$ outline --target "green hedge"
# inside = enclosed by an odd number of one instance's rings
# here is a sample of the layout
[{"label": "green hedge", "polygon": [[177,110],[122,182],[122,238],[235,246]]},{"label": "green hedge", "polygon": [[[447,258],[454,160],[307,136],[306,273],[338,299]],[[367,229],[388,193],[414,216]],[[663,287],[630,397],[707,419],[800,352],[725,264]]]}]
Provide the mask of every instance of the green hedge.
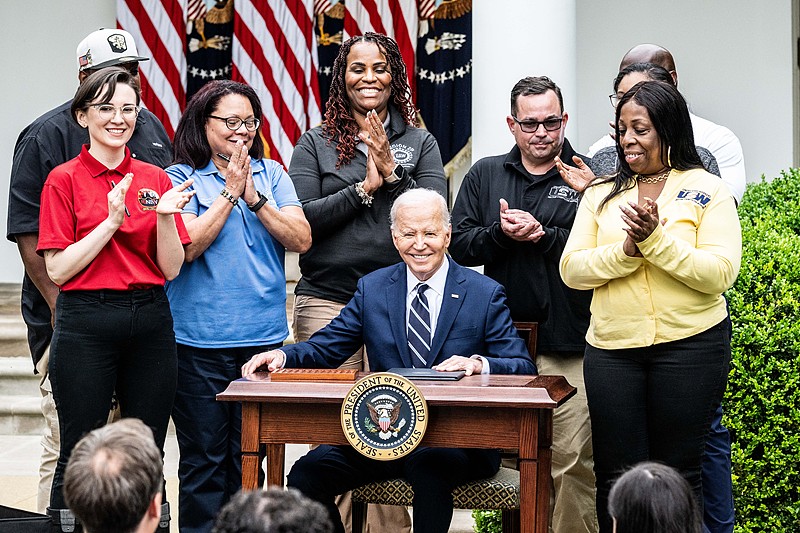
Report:
[{"label": "green hedge", "polygon": [[800,170],[792,169],[771,180],[748,186],[739,210],[743,236],[742,268],[734,286],[727,294],[733,323],[733,354],[725,405],[725,425],[731,430],[734,492],[737,512],[736,532],[781,532],[800,531],[800,376],[798,364],[800,353]]},{"label": "green hedge", "polygon": [[[732,362],[725,402],[725,425],[731,430],[734,495],[737,513],[736,533],[800,532],[800,169],[790,169],[772,180],[749,185],[739,208],[743,240],[742,268],[735,284],[727,293],[733,325]],[[499,512],[475,511],[476,532],[497,532]]]}]

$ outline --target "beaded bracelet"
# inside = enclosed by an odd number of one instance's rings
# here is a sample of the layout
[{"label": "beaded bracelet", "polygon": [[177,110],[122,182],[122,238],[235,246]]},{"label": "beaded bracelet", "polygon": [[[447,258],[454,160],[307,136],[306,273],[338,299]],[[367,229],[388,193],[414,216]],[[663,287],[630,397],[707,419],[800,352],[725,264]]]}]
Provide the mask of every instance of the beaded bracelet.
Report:
[{"label": "beaded bracelet", "polygon": [[226,188],[223,188],[220,193],[221,196],[229,201],[235,207],[238,203],[238,198],[237,198],[230,193]]},{"label": "beaded bracelet", "polygon": [[355,183],[355,190],[357,194],[361,200],[362,204],[368,207],[371,207],[374,197],[374,196],[366,192],[364,188],[363,182]]}]

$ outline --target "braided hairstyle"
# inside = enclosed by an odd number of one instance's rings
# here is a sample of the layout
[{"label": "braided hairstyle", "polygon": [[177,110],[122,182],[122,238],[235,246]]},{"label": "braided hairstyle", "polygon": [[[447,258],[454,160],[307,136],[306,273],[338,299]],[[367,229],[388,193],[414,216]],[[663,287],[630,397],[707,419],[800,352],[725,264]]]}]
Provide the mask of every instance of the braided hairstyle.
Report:
[{"label": "braided hairstyle", "polygon": [[337,169],[344,165],[349,164],[355,153],[359,127],[352,113],[351,104],[346,93],[345,76],[347,68],[347,57],[353,45],[360,42],[375,43],[386,58],[391,76],[391,98],[388,105],[393,105],[400,111],[405,123],[416,127],[418,125],[405,65],[396,42],[388,36],[367,31],[364,35],[352,37],[342,44],[333,65],[332,82],[323,123],[323,132],[329,143],[335,143],[338,156],[336,165]]}]

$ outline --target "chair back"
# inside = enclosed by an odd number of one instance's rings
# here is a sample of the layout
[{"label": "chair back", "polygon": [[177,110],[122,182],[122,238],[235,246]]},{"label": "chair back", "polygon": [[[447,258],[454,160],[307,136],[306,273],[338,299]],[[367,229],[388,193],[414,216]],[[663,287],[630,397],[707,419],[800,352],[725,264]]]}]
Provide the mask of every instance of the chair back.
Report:
[{"label": "chair back", "polygon": [[537,350],[537,345],[538,323],[534,322],[514,321],[513,323],[520,336],[526,344],[529,353],[532,359],[535,361]]}]

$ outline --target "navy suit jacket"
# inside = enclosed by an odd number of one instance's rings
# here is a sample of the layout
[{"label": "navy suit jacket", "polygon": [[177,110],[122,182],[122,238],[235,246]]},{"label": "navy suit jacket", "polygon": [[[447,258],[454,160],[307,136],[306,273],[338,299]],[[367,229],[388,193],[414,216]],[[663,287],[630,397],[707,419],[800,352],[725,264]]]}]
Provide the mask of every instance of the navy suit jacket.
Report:
[{"label": "navy suit jacket", "polygon": [[[365,344],[370,370],[383,371],[397,367],[412,367],[412,360],[407,343],[406,301],[407,293],[407,270],[404,262],[370,273],[359,280],[355,295],[330,324],[316,333],[308,341],[281,348],[287,355],[285,367],[336,368]],[[503,287],[493,280],[472,270],[460,266],[448,257],[449,267],[442,304],[431,348],[434,366],[453,355],[469,356],[476,354],[486,357],[492,374],[536,374],[536,369],[526,348],[513,325]]]}]

